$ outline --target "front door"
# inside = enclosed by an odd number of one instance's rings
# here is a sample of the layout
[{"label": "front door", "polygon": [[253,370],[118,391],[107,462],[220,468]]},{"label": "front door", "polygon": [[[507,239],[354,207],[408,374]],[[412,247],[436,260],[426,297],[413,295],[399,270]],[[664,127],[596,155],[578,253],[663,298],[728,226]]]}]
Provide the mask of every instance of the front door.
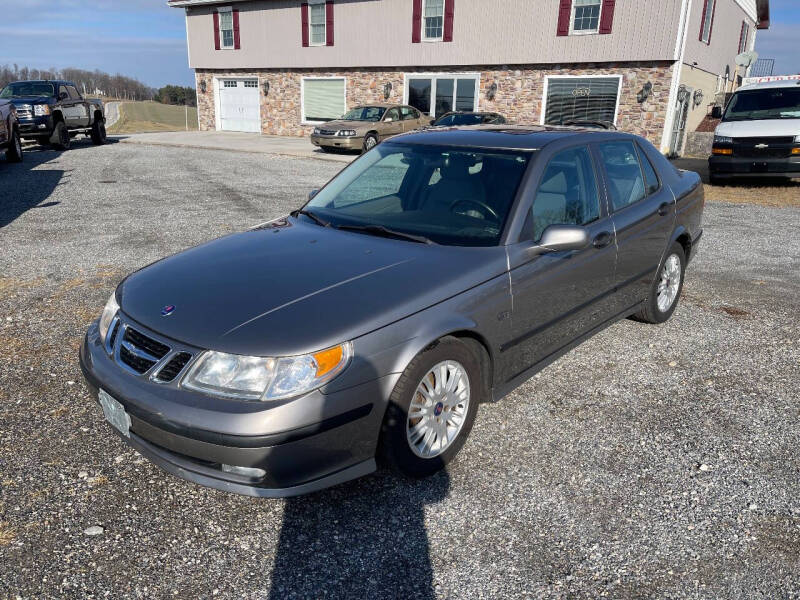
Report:
[{"label": "front door", "polygon": [[260,107],[260,97],[257,79],[224,79],[219,82],[220,129],[226,131],[261,132]]},{"label": "front door", "polygon": [[[506,356],[502,368],[504,381],[509,381],[550,357],[613,315],[613,283],[616,254],[612,221],[603,209],[592,156],[587,146],[579,146],[558,153],[549,162],[539,184],[519,243],[509,247],[511,285],[513,302],[512,321],[513,336],[500,349]],[[531,258],[527,252],[533,242],[538,241],[547,227],[554,224],[582,225],[587,229],[591,244],[582,250],[548,253]]]},{"label": "front door", "polygon": [[598,161],[602,164],[617,241],[618,255],[615,279],[617,306],[620,311],[630,308],[646,297],[666,247],[667,239],[675,223],[675,199],[670,189],[661,185],[651,162],[639,144],[631,140],[599,143],[595,145]]}]

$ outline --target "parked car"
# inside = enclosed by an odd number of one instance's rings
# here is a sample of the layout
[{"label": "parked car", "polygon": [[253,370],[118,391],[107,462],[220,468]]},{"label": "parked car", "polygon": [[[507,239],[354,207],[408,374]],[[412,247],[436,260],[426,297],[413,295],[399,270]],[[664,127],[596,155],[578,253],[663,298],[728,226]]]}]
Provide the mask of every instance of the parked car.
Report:
[{"label": "parked car", "polygon": [[8,101],[0,100],[0,150],[6,149],[6,159],[11,162],[21,162],[23,158],[23,151],[20,138],[19,127],[15,106]]},{"label": "parked car", "polygon": [[314,128],[310,137],[312,143],[327,152],[338,150],[348,150],[369,151],[380,142],[392,136],[411,131],[430,123],[430,119],[411,106],[391,104],[371,104],[354,107],[339,119],[327,122]]},{"label": "parked car", "polygon": [[594,129],[617,130],[616,126],[612,122],[603,120],[567,120],[562,123],[564,126]]},{"label": "parked car", "polygon": [[7,99],[16,106],[22,139],[32,139],[42,143],[49,143],[59,149],[65,150],[69,148],[72,137],[81,133],[91,137],[93,143],[100,145],[106,142],[105,118],[102,100],[84,99],[72,82],[42,80],[40,81],[22,81],[9,83],[0,93],[0,99]]},{"label": "parked car", "polygon": [[[128,276],[110,297],[99,319],[90,326],[80,349],[80,365],[107,418],[126,442],[169,472],[204,485],[255,496],[289,496],[313,491],[373,472],[379,453],[410,475],[423,476],[439,470],[456,456],[470,431],[480,402],[502,398],[567,351],[620,319],[631,316],[648,323],[664,323],[676,310],[688,262],[695,256],[702,231],[703,187],[697,174],[675,169],[646,139],[622,133],[484,126],[461,129],[431,129],[392,138],[354,161],[292,214],[166,258]],[[637,360],[633,346],[626,360]]]},{"label": "parked car", "polygon": [[743,86],[734,93],[723,114],[722,107],[715,107],[712,111],[712,116],[722,119],[715,132],[709,164],[710,179],[712,184],[738,177],[772,177],[785,178],[800,177],[800,81],[789,80],[759,83]]},{"label": "parked car", "polygon": [[506,124],[506,119],[498,113],[486,112],[453,111],[444,114],[435,120],[431,126],[458,126],[488,124]]}]

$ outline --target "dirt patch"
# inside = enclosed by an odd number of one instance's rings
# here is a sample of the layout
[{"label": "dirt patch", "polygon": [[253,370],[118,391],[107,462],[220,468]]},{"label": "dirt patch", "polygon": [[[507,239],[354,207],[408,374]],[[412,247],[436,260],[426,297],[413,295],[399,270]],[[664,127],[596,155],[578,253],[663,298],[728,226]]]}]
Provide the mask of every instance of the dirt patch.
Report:
[{"label": "dirt patch", "polygon": [[723,312],[736,319],[743,319],[749,317],[750,313],[741,309],[736,308],[734,307],[724,306],[720,308]]},{"label": "dirt patch", "polygon": [[0,521],[0,547],[10,545],[16,538],[16,533],[14,529],[8,523],[4,521]]}]

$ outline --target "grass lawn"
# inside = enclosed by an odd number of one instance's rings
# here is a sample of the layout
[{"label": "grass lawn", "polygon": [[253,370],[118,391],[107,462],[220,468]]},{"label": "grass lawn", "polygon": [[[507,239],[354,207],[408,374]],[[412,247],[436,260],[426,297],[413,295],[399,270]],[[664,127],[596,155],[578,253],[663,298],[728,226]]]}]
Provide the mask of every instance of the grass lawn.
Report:
[{"label": "grass lawn", "polygon": [[[132,133],[156,131],[167,131],[186,130],[186,116],[184,107],[168,105],[149,101],[151,102],[125,102],[120,105],[120,118],[113,127],[109,128],[109,133]],[[188,125],[190,130],[197,130],[197,109],[193,107],[188,107]]]}]

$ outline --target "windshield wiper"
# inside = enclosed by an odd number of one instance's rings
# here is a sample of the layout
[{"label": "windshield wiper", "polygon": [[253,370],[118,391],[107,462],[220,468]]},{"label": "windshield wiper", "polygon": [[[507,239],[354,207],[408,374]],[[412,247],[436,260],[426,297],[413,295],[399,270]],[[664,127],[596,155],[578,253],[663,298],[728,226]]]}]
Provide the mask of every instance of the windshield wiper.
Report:
[{"label": "windshield wiper", "polygon": [[407,233],[390,229],[380,225],[339,225],[335,228],[343,230],[366,233],[383,237],[391,237],[426,244],[435,244],[437,243],[424,236]]},{"label": "windshield wiper", "polygon": [[332,225],[330,223],[322,219],[313,213],[309,211],[302,209],[298,209],[290,212],[290,216],[297,218],[300,214],[308,217],[312,220],[319,225],[323,227],[329,227]]}]

